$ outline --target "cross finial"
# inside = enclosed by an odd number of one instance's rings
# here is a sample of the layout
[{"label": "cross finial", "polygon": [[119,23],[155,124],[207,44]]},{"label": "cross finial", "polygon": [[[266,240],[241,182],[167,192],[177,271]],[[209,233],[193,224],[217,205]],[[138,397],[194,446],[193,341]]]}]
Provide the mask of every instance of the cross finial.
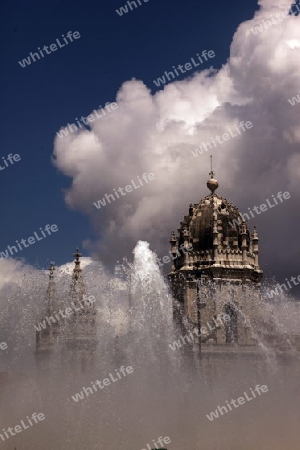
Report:
[{"label": "cross finial", "polygon": [[209,190],[210,188],[211,193],[214,194],[214,192],[218,187],[218,181],[214,178],[215,174],[213,170],[212,154],[211,156],[210,154],[211,168],[211,172],[209,173],[210,177],[210,178],[207,182],[207,186]]},{"label": "cross finial", "polygon": [[213,158],[211,154],[210,156],[211,170],[211,172],[209,174],[211,178],[214,178],[215,174],[213,171]]}]

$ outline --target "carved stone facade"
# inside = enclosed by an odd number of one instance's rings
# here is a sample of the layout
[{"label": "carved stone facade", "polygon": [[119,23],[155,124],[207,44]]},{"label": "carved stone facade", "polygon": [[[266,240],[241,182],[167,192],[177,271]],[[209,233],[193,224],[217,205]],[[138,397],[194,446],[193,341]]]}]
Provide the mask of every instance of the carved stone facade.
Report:
[{"label": "carved stone facade", "polygon": [[[211,171],[207,186],[212,192],[197,204],[190,205],[189,212],[180,224],[177,237],[173,231],[170,240],[172,254],[177,256],[180,251],[181,257],[174,258],[169,276],[173,293],[176,300],[174,307],[175,320],[180,324],[185,323],[185,329],[198,329],[198,342],[204,351],[209,348],[212,350],[217,347],[227,349],[231,346],[243,346],[245,351],[256,346],[257,340],[252,325],[257,319],[255,312],[260,303],[259,288],[263,273],[260,269],[258,258],[259,253],[258,236],[256,227],[251,234],[248,224],[243,220],[237,207],[215,192],[218,187],[218,182]],[[225,314],[227,320],[217,321],[218,325],[213,321]],[[182,252],[182,248],[192,250]]]}]

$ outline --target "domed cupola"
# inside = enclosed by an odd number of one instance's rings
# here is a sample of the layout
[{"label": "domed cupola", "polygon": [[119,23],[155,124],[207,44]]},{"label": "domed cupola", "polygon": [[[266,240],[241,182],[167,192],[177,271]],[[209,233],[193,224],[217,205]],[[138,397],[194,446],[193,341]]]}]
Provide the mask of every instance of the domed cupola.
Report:
[{"label": "domed cupola", "polygon": [[[188,271],[203,270],[212,278],[240,279],[258,282],[263,276],[258,264],[258,238],[256,229],[252,237],[248,225],[243,219],[237,207],[220,195],[216,194],[219,184],[212,169],[207,184],[210,194],[195,204],[190,204],[188,213],[180,224],[177,238],[172,234],[171,247],[171,252],[178,255],[178,249],[181,249],[182,256],[174,260],[171,273],[178,271]],[[182,248],[193,248],[188,252],[182,252]]]}]

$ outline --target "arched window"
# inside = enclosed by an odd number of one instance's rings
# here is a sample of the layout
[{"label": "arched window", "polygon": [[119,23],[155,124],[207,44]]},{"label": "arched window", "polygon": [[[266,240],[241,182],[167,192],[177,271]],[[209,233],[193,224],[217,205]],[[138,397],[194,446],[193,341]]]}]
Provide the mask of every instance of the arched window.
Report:
[{"label": "arched window", "polygon": [[228,343],[237,342],[238,338],[237,316],[237,312],[235,307],[231,304],[227,304],[224,309],[225,311],[225,315],[226,313],[229,317],[225,324],[226,343]]}]

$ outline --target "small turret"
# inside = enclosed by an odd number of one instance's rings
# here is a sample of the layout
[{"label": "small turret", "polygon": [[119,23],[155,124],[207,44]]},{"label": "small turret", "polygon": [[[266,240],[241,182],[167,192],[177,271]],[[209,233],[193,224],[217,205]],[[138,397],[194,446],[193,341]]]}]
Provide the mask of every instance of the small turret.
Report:
[{"label": "small turret", "polygon": [[172,263],[171,272],[174,272],[175,268],[174,259],[175,259],[177,254],[178,254],[177,240],[174,231],[172,231],[170,239],[170,243],[171,249],[170,248],[171,253],[173,256]]},{"label": "small turret", "polygon": [[257,230],[256,226],[254,226],[254,228],[252,236],[253,254],[255,255],[255,265],[258,269],[259,267],[258,259],[259,251],[259,247],[258,242],[259,242]]},{"label": "small turret", "polygon": [[247,263],[247,259],[246,261],[247,255],[247,251],[248,247],[247,242],[247,230],[245,221],[243,221],[241,225],[240,233],[242,240],[241,248],[242,252],[242,261],[245,266]]},{"label": "small turret", "polygon": [[83,300],[84,296],[86,293],[86,289],[84,281],[82,275],[82,270],[80,264],[81,264],[80,260],[81,254],[79,250],[79,248],[78,247],[76,251],[74,254],[75,262],[74,260],[75,266],[72,275],[72,279],[70,287],[70,297],[71,301],[79,301]]}]

